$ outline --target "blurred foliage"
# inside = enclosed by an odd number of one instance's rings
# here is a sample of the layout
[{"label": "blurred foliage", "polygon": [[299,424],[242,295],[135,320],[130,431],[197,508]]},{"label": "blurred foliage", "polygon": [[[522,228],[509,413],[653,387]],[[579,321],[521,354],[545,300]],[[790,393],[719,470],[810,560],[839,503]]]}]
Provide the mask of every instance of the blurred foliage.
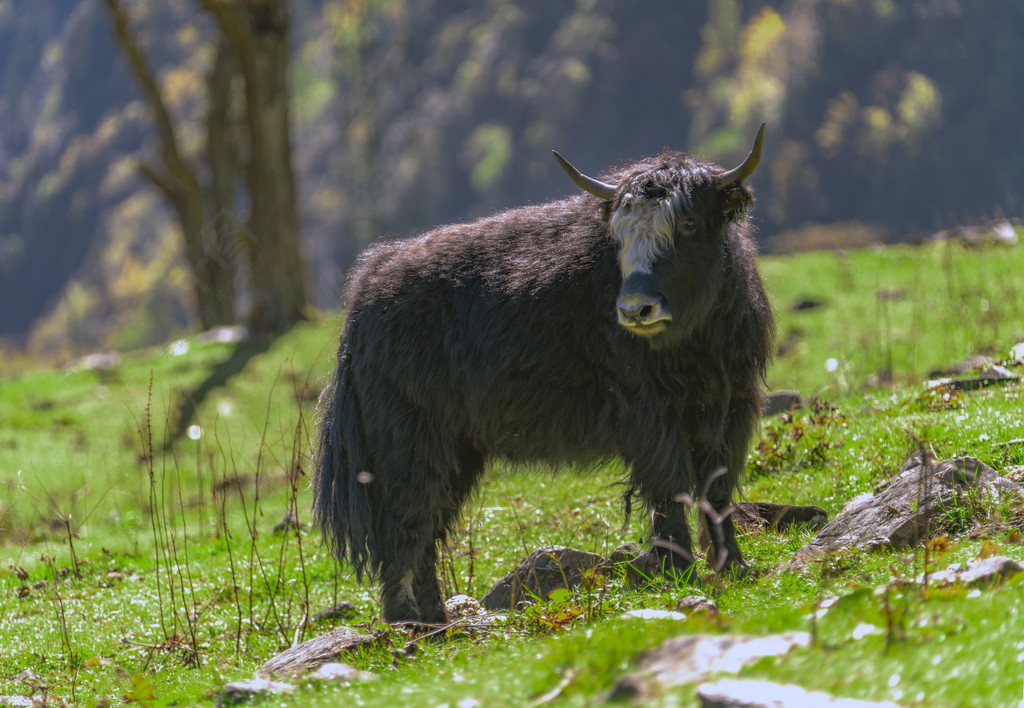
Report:
[{"label": "blurred foliage", "polygon": [[[574,191],[549,154],[554,147],[589,173],[670,147],[688,149],[728,164],[742,158],[760,121],[768,121],[765,161],[753,180],[759,199],[757,217],[764,242],[786,248],[837,247],[835,234],[856,233],[874,242],[916,238],[946,226],[1021,214],[1024,203],[1024,153],[1009,146],[1024,102],[1024,85],[1017,78],[1024,5],[993,0],[916,0],[910,3],[833,0],[651,0],[642,3],[605,0],[294,0],[292,86],[295,149],[305,243],[314,301],[321,307],[336,307],[345,271],[365,244],[384,235],[408,233],[518,204],[539,202]],[[0,3],[0,301],[19,305],[0,309],[0,336],[24,342],[34,327],[49,334],[31,340],[50,349],[65,331],[82,347],[154,340],[194,325],[166,213],[156,200],[137,200],[145,186],[133,172],[131,157],[150,151],[148,121],[99,10],[88,0],[5,0]],[[189,133],[203,118],[202,76],[211,58],[209,28],[192,0],[132,5],[189,149],[202,147]]]}]

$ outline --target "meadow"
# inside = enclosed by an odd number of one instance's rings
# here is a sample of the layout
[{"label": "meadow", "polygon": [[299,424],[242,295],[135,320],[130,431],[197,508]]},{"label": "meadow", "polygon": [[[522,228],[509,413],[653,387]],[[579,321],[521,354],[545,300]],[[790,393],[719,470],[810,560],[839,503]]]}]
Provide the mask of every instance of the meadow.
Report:
[{"label": "meadow", "polygon": [[[679,634],[811,631],[813,645],[744,669],[740,676],[767,678],[846,696],[925,706],[1015,705],[1022,696],[1024,641],[1017,616],[1024,608],[1023,576],[980,592],[889,587],[889,581],[996,553],[1024,560],[1020,503],[952,509],[958,531],[931,548],[894,552],[852,552],[824,560],[804,574],[770,572],[758,580],[735,581],[704,577],[687,586],[661,583],[632,589],[623,577],[546,600],[487,631],[416,642],[416,652],[401,651],[413,637],[381,624],[375,589],[335,566],[310,523],[308,479],[317,395],[330,375],[342,314],[300,325],[267,346],[188,338],[154,349],[121,353],[118,364],[100,369],[37,367],[21,361],[0,366],[0,695],[44,695],[54,704],[213,705],[224,683],[250,677],[263,662],[289,646],[343,624],[377,636],[375,646],[350,656],[350,663],[380,678],[347,686],[302,684],[294,694],[272,698],[279,705],[456,706],[588,705],[603,699],[617,678],[629,672],[639,652]],[[936,371],[981,354],[1002,362],[1024,337],[1024,247],[964,248],[957,241],[762,258],[762,268],[777,314],[780,351],[767,383],[828,402],[829,416],[808,408],[789,417],[767,418],[749,460],[745,500],[820,505],[833,517],[848,500],[891,479],[909,452],[923,442],[940,458],[969,453],[1004,473],[1024,466],[1024,416],[1020,382],[952,395],[930,392],[921,384]],[[557,544],[605,554],[625,541],[645,542],[643,514],[622,527],[622,464],[558,473],[505,468],[494,464],[442,558],[445,592],[479,596],[534,548]],[[810,532],[745,534],[740,540],[751,564],[771,571],[814,536]],[[704,594],[718,603],[718,615],[675,620],[623,619],[632,608],[673,609],[680,596]],[[655,705],[691,705],[695,688],[688,685],[651,698]],[[346,611],[315,621],[314,614],[344,601],[352,604]],[[816,611],[823,598],[837,596],[826,613]]]}]

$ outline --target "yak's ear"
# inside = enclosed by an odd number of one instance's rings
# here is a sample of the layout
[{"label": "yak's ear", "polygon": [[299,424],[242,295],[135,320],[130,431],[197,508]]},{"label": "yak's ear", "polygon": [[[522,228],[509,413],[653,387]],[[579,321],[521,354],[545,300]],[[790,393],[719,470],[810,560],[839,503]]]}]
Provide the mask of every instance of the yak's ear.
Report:
[{"label": "yak's ear", "polygon": [[745,215],[753,202],[753,194],[751,188],[741,183],[726,186],[718,195],[723,214],[727,222],[737,221]]}]

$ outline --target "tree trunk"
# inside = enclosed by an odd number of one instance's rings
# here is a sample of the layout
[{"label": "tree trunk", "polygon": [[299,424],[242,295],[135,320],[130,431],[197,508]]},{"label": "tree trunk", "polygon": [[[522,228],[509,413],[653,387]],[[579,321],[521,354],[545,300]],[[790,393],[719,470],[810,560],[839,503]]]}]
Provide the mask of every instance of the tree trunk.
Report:
[{"label": "tree trunk", "polygon": [[[180,225],[184,242],[186,259],[191,273],[197,315],[203,329],[235,322],[234,291],[237,268],[233,260],[223,258],[220,249],[225,246],[212,237],[206,198],[195,171],[181,153],[172,120],[143,48],[130,32],[128,15],[119,0],[104,0],[113,24],[115,37],[152,111],[160,146],[158,164],[140,164],[140,170],[163,194],[173,208]],[[211,114],[220,111],[225,112],[229,94],[211,92],[209,97]]]},{"label": "tree trunk", "polygon": [[250,215],[245,239],[249,257],[252,306],[249,316],[250,332],[255,336],[272,335],[305,318],[307,303],[306,283],[300,249],[295,180],[292,168],[287,77],[289,54],[289,17],[285,0],[248,0],[244,3],[221,0],[204,0],[203,7],[213,14],[235,53],[245,85],[245,113],[249,136],[249,159],[245,172],[250,199]]}]

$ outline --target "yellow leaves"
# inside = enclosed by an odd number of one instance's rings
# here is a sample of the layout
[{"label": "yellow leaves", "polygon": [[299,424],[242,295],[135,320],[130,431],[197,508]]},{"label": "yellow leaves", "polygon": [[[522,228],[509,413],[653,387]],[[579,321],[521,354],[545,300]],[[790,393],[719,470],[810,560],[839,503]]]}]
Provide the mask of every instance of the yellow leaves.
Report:
[{"label": "yellow leaves", "polygon": [[476,128],[467,140],[464,153],[474,164],[470,174],[470,181],[476,189],[483,190],[490,186],[501,174],[509,160],[512,150],[512,135],[507,127],[492,123],[485,123]]},{"label": "yellow leaves", "polygon": [[759,64],[778,60],[781,41],[785,31],[785,23],[780,15],[772,8],[766,7],[743,29],[740,47],[740,60],[742,64],[748,65]]},{"label": "yellow leaves", "polygon": [[911,71],[906,74],[906,86],[897,105],[897,112],[901,122],[912,132],[931,125],[938,121],[941,111],[941,97],[940,93],[932,81],[922,73]]}]

